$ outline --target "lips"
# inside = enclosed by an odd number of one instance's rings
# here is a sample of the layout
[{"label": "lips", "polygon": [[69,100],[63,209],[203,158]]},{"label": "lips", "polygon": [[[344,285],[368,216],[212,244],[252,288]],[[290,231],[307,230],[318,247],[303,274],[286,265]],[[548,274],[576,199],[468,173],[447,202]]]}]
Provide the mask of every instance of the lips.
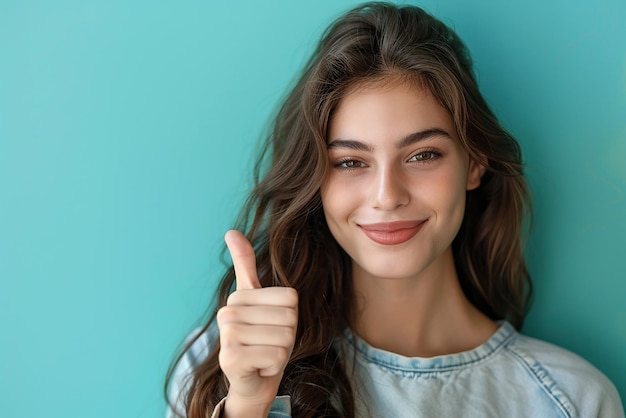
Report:
[{"label": "lips", "polygon": [[368,238],[377,243],[383,245],[399,245],[409,240],[415,236],[426,222],[426,220],[421,221],[397,221],[384,223],[364,224],[358,224]]}]

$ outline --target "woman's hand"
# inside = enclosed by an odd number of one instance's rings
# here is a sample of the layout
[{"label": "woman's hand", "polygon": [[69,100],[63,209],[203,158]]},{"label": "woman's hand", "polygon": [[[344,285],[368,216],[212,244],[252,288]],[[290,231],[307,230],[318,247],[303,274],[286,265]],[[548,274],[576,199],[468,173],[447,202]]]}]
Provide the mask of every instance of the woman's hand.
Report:
[{"label": "woman's hand", "polygon": [[218,311],[217,320],[220,333],[220,344],[219,363],[230,384],[228,394],[224,408],[224,417],[233,418],[240,417],[267,417],[272,403],[275,399],[284,369],[291,355],[295,340],[298,316],[298,294],[293,288],[279,287],[262,288],[258,279],[254,249],[247,239],[238,231],[231,230],[226,233],[225,240],[232,258],[236,277],[236,291],[229,296],[227,304]]}]

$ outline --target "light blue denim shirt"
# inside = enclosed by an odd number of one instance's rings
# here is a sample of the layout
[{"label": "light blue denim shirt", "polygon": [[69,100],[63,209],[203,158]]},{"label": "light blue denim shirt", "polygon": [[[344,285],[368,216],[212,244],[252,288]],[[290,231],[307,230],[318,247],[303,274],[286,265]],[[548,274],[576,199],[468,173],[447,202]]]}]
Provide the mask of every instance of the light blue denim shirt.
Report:
[{"label": "light blue denim shirt", "polygon": [[[521,335],[507,322],[503,322],[491,338],[483,344],[467,352],[428,358],[409,358],[372,347],[348,330],[337,341],[337,347],[342,356],[356,393],[357,417],[504,417],[508,418],[527,417],[580,417],[625,418],[619,395],[613,384],[593,366],[575,354],[550,344]],[[206,358],[210,346],[217,336],[215,327],[200,338],[184,356],[175,373],[170,399],[178,405],[178,409],[183,410],[181,399],[187,391],[190,372]],[[290,417],[289,396],[279,396],[273,404],[269,417]]]}]

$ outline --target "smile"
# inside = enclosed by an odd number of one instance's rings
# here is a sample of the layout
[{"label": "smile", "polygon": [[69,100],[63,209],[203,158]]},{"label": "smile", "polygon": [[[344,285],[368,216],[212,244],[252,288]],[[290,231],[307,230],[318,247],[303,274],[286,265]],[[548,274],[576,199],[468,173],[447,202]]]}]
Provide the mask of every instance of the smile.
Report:
[{"label": "smile", "polygon": [[413,238],[420,230],[427,220],[422,221],[400,221],[384,223],[368,224],[358,224],[368,238],[378,244],[385,245],[399,245]]}]

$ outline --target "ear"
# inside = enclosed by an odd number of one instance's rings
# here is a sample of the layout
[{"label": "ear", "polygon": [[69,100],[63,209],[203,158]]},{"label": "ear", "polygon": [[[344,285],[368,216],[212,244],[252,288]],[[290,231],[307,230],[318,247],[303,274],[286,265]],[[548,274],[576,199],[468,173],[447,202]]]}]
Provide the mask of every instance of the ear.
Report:
[{"label": "ear", "polygon": [[466,190],[474,190],[480,186],[482,177],[486,171],[486,167],[472,159],[470,159],[470,164],[468,172],[467,182],[466,186]]}]

